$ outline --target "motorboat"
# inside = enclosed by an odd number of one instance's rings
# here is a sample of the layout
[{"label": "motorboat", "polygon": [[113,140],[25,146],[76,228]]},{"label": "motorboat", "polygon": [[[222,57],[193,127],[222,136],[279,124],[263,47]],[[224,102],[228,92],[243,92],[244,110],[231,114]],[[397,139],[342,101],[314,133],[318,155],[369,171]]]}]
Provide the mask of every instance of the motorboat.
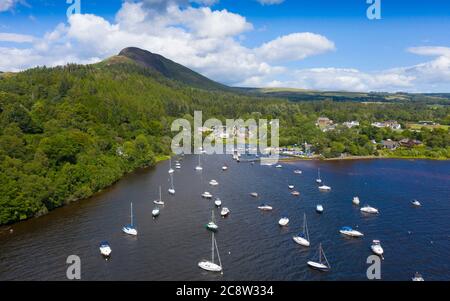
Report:
[{"label": "motorboat", "polygon": [[216,186],[220,184],[215,180],[214,179],[209,182],[209,184],[212,186]]},{"label": "motorboat", "polygon": [[278,164],[280,165],[276,165],[276,168],[282,168],[282,165]]},{"label": "motorboat", "polygon": [[368,205],[365,206],[360,209],[361,212],[371,214],[378,214],[379,212],[379,210],[375,208]]},{"label": "motorboat", "polygon": [[318,189],[321,191],[326,191],[324,192],[328,191],[331,191],[331,187],[330,187],[326,185],[321,185],[323,186],[319,186]]},{"label": "motorboat", "polygon": [[112,251],[112,250],[108,242],[104,241],[100,244],[99,248],[101,255],[106,256],[104,257],[109,257],[111,255]]},{"label": "motorboat", "polygon": [[377,255],[380,256],[382,256],[384,252],[384,251],[379,240],[373,240],[371,247],[372,252]]},{"label": "motorboat", "polygon": [[422,206],[421,205],[421,204],[418,200],[414,200],[413,202],[412,200],[412,205],[418,207]]},{"label": "motorboat", "polygon": [[291,194],[291,195],[296,196],[300,196],[300,192],[296,191],[292,191]]},{"label": "motorboat", "polygon": [[359,204],[360,206],[360,201],[359,197],[355,196],[352,201],[354,205],[358,206]]},{"label": "motorboat", "polygon": [[204,192],[202,195],[203,198],[211,199],[213,196],[210,192]]},{"label": "motorboat", "polygon": [[222,168],[223,171],[227,171],[228,170],[228,166],[224,165]]},{"label": "motorboat", "polygon": [[228,216],[230,212],[230,210],[228,208],[224,207],[221,211],[221,216],[224,217]]},{"label": "motorboat", "polygon": [[285,217],[283,217],[279,220],[278,224],[279,222],[279,225],[283,227],[288,225],[289,223],[289,218]]},{"label": "motorboat", "polygon": [[297,169],[295,171],[294,169],[294,174],[302,174],[302,171]]},{"label": "motorboat", "polygon": [[365,235],[359,231],[355,230],[350,227],[342,227],[339,232],[344,235],[346,235],[352,237],[361,237]]},{"label": "motorboat", "polygon": [[220,207],[221,207],[222,203],[222,202],[218,197],[215,201],[215,206]]},{"label": "motorboat", "polygon": [[152,216],[155,218],[159,216],[160,214],[160,209],[158,208],[154,208],[152,211]]},{"label": "motorboat", "polygon": [[257,196],[258,198],[258,193],[254,192],[250,193],[251,196],[256,198]]},{"label": "motorboat", "polygon": [[293,185],[288,185],[288,188],[292,190],[293,189],[296,187]]},{"label": "motorboat", "polygon": [[316,206],[316,212],[320,214],[322,214],[324,212],[324,208],[323,205],[319,204]]}]

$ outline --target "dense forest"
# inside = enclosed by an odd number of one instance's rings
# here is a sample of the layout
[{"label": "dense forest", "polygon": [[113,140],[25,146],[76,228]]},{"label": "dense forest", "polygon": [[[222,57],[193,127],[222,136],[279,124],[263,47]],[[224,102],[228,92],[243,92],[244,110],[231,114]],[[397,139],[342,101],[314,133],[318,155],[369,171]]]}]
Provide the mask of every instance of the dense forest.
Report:
[{"label": "dense forest", "polygon": [[[228,118],[255,118],[280,119],[280,141],[282,145],[292,145],[307,142],[313,145],[315,152],[331,157],[344,153],[355,155],[378,155],[381,150],[371,140],[411,138],[423,141],[423,146],[412,149],[400,149],[391,155],[418,157],[450,158],[450,136],[447,128],[398,131],[374,128],[369,124],[375,121],[396,120],[402,124],[422,120],[432,120],[443,125],[450,125],[450,107],[443,105],[430,105],[426,103],[387,103],[379,104],[323,101],[309,102],[291,102],[287,100],[255,96],[250,93],[236,93],[225,90],[209,91],[195,88],[165,77],[149,69],[127,61],[119,61],[85,66],[74,65],[52,68],[41,67],[14,74],[0,74],[0,224],[7,224],[37,216],[70,202],[88,197],[115,182],[125,174],[141,167],[154,165],[159,159],[170,154],[171,135],[170,126],[174,119],[183,117],[191,121],[194,110],[202,110],[204,119],[212,117],[224,120]],[[333,131],[323,132],[314,124],[319,116],[325,116],[339,122],[358,120],[362,125],[351,129],[340,127]]]}]

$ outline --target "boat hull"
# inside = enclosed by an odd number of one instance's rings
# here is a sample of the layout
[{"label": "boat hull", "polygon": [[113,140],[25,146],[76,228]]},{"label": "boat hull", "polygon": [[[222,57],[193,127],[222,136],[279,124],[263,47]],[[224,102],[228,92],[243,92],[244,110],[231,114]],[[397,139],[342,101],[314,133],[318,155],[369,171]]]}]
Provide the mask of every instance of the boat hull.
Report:
[{"label": "boat hull", "polygon": [[329,271],[330,269],[329,267],[321,263],[316,262],[312,261],[308,261],[307,263],[309,267],[310,267],[316,270],[323,271]]},{"label": "boat hull", "polygon": [[137,236],[137,230],[133,228],[125,227],[123,227],[122,230],[124,233],[132,236]]},{"label": "boat hull", "polygon": [[211,272],[222,272],[222,267],[212,262],[208,261],[202,261],[198,263],[198,266],[202,269]]},{"label": "boat hull", "polygon": [[310,245],[310,242],[304,238],[302,237],[296,236],[294,237],[293,238],[294,242],[295,242],[300,245],[307,247],[311,246]]}]

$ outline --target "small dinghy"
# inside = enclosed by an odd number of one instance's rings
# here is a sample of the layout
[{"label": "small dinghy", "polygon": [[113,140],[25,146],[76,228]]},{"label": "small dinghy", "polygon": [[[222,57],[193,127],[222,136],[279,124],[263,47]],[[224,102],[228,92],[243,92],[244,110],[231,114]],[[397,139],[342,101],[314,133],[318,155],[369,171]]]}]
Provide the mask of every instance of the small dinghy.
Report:
[{"label": "small dinghy", "polygon": [[228,208],[224,207],[221,211],[221,216],[224,217],[228,216],[230,212],[230,210]]},{"label": "small dinghy", "polygon": [[320,214],[322,214],[324,212],[324,208],[323,205],[319,204],[316,206],[316,212]]},{"label": "small dinghy", "polygon": [[[214,232],[212,232],[212,249],[211,247],[212,256],[211,261],[207,260],[203,260],[198,263],[198,266],[202,269],[211,272],[222,272],[222,266],[218,249],[217,244],[217,243],[214,236]],[[214,262],[214,254],[215,250],[217,251],[217,256],[219,261],[219,265]]]},{"label": "small dinghy", "polygon": [[209,182],[209,184],[212,186],[216,186],[220,184],[215,180],[214,179]]},{"label": "small dinghy", "polygon": [[373,240],[371,247],[372,252],[377,255],[379,256],[383,256],[384,251],[379,240]]},{"label": "small dinghy", "polygon": [[368,205],[367,205],[360,209],[361,212],[369,214],[378,214],[379,212],[379,210],[375,208]]},{"label": "small dinghy", "polygon": [[161,185],[159,188],[159,200],[152,201],[154,202],[154,204],[162,206],[165,204],[162,200],[161,191]]},{"label": "small dinghy", "polygon": [[319,186],[318,189],[321,191],[328,192],[326,191],[331,191],[331,187],[326,185],[321,185],[323,186]]},{"label": "small dinghy", "polygon": [[294,174],[302,174],[302,171],[297,169],[295,171],[294,169]]},{"label": "small dinghy", "polygon": [[215,206],[217,207],[221,207],[222,206],[222,202],[218,197],[215,201]]},{"label": "small dinghy", "polygon": [[262,205],[258,206],[258,210],[259,209],[263,211],[269,211],[273,210],[273,207],[269,205],[265,204],[260,204]]},{"label": "small dinghy", "polygon": [[131,222],[130,225],[124,226],[122,229],[123,232],[129,235],[136,236],[137,236],[137,231],[135,227],[134,228],[133,211],[133,205],[132,203],[130,204],[131,210],[130,208],[131,215],[130,213],[131,218]]},{"label": "small dinghy", "polygon": [[417,200],[414,200],[414,202],[413,200],[411,204],[416,207],[421,207],[421,203]]},{"label": "small dinghy", "polygon": [[293,237],[293,239],[297,244],[307,247],[311,246],[310,245],[309,234],[307,225],[306,214],[304,214],[303,232],[302,232],[296,236]]},{"label": "small dinghy", "polygon": [[217,231],[219,227],[218,226],[215,222],[214,211],[212,211],[212,215],[211,220],[206,226],[207,229],[211,231],[215,232]]},{"label": "small dinghy", "polygon": [[332,268],[331,267],[328,261],[322,248],[322,244],[320,244],[319,247],[319,261],[309,261],[307,262],[308,266],[314,269],[321,271],[328,271]]},{"label": "small dinghy", "polygon": [[294,191],[290,193],[292,194],[290,195],[297,196],[295,197],[300,196],[300,192],[296,191]]},{"label": "small dinghy", "polygon": [[112,250],[108,242],[104,241],[105,242],[101,242],[100,247],[99,247],[101,255],[105,257],[109,257],[111,255],[112,251]]},{"label": "small dinghy", "polygon": [[202,195],[203,198],[211,199],[213,196],[210,192],[204,192]]},{"label": "small dinghy", "polygon": [[256,198],[257,196],[258,198],[258,193],[254,192],[250,193],[251,196]]},{"label": "small dinghy", "polygon": [[289,223],[289,218],[285,217],[283,217],[279,220],[278,224],[279,222],[279,225],[283,227],[288,225]]},{"label": "small dinghy", "polygon": [[360,201],[359,196],[358,198],[357,196],[353,198],[352,203],[357,206],[361,205],[360,204]]},{"label": "small dinghy", "polygon": [[412,279],[412,281],[422,282],[425,281],[423,277],[420,273],[416,272]]},{"label": "small dinghy", "polygon": [[347,236],[352,237],[361,237],[365,235],[359,231],[355,230],[350,227],[344,227],[340,229],[340,233]]}]

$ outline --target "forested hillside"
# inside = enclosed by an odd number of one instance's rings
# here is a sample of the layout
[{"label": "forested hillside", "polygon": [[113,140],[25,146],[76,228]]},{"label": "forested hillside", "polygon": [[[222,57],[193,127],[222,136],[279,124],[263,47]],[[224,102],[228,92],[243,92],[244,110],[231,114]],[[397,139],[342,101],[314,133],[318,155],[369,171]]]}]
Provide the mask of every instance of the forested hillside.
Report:
[{"label": "forested hillside", "polygon": [[[441,129],[399,133],[384,129],[380,130],[370,127],[371,121],[396,119],[400,122],[423,120],[433,120],[442,124],[450,124],[450,109],[446,106],[429,106],[425,104],[366,104],[345,102],[341,103],[326,101],[292,103],[286,100],[265,97],[261,98],[219,90],[213,91],[202,90],[168,78],[152,69],[116,57],[98,64],[85,66],[75,65],[53,68],[37,68],[6,76],[0,76],[0,225],[15,222],[45,213],[66,203],[88,197],[118,180],[126,173],[140,167],[152,165],[162,156],[168,155],[171,139],[170,124],[175,118],[184,117],[192,121],[193,110],[202,110],[205,118],[279,118],[281,125],[281,143],[285,145],[306,142],[313,144],[316,151],[329,157],[342,152],[358,155],[376,154],[377,150],[369,141],[373,139],[408,137],[420,139],[426,144],[419,154],[431,157],[450,157],[448,130]],[[326,116],[338,122],[350,120],[361,120],[360,129],[346,129],[325,133],[314,125],[318,116]]]}]

